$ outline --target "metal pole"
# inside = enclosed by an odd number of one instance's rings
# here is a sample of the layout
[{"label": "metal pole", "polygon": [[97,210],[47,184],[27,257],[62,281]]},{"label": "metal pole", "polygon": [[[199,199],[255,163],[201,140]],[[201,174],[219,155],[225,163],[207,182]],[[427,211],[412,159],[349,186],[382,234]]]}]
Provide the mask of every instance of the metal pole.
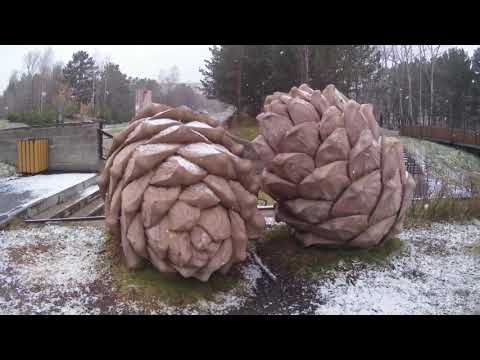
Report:
[{"label": "metal pole", "polygon": [[61,218],[41,219],[33,219],[25,220],[26,223],[33,223],[50,222],[54,222],[75,221],[82,221],[97,220],[101,220],[105,219],[105,216],[88,216],[84,217],[79,217]]}]

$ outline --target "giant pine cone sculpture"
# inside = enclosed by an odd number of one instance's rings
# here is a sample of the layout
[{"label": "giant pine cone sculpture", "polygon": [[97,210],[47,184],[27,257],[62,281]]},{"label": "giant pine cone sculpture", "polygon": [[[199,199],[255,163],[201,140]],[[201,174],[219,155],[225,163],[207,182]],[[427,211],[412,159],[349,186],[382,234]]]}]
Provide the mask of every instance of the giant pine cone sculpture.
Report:
[{"label": "giant pine cone sculpture", "polygon": [[98,180],[101,193],[105,200],[106,225],[109,231],[120,238],[127,265],[131,268],[139,267],[146,258],[161,272],[178,272],[185,277],[194,277],[205,282],[216,269],[225,274],[233,263],[243,261],[246,257],[247,240],[260,237],[265,225],[264,219],[256,207],[257,194],[260,187],[260,179],[255,173],[252,162],[240,157],[243,146],[232,141],[224,129],[216,126],[216,121],[204,114],[197,113],[185,107],[172,108],[155,103],[136,117],[124,131],[114,136],[112,147],[104,169]]},{"label": "giant pine cone sculpture", "polygon": [[275,211],[277,220],[284,221],[294,228],[297,239],[307,246],[314,244],[343,247],[367,247],[379,244],[387,237],[400,231],[407,209],[410,205],[416,181],[405,170],[402,145],[397,139],[384,137],[374,117],[372,105],[359,103],[348,99],[330,84],[324,91],[313,90],[303,83],[299,88],[293,87],[289,94],[277,92],[265,99],[264,112],[257,116],[261,134],[253,141],[253,145],[265,165],[262,175],[262,188],[278,202]]}]

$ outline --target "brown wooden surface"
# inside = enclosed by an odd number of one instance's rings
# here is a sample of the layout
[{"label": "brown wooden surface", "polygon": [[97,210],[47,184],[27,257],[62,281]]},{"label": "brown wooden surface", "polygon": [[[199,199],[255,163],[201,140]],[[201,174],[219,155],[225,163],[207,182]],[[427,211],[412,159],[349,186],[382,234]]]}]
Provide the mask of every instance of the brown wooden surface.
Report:
[{"label": "brown wooden surface", "polygon": [[480,136],[479,131],[468,130],[458,129],[452,129],[437,127],[422,127],[419,126],[415,127],[402,127],[400,130],[400,136],[407,136],[417,138],[423,138],[442,141],[460,145],[480,146]]}]

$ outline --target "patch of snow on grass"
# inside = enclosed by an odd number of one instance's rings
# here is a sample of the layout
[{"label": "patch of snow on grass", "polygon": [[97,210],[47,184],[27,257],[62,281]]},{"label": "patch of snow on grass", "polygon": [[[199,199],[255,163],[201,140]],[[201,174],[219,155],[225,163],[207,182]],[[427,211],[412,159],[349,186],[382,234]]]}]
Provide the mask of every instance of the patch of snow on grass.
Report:
[{"label": "patch of snow on grass", "polygon": [[43,227],[37,227],[14,230],[0,232],[0,287],[5,292],[0,302],[0,313],[5,314],[17,313],[32,314],[76,314],[92,312],[99,312],[92,307],[93,299],[85,293],[85,287],[97,280],[97,274],[95,270],[97,254],[101,247],[102,232],[95,228],[80,228],[48,225]]},{"label": "patch of snow on grass", "polygon": [[103,229],[97,226],[81,225],[70,226],[46,225],[39,227],[35,226],[12,230],[0,230],[0,314],[98,314],[102,313],[125,314],[214,314],[225,313],[244,304],[248,297],[253,295],[257,281],[262,275],[257,265],[249,262],[242,264],[241,277],[237,286],[228,291],[217,293],[211,301],[204,300],[184,306],[170,306],[158,299],[154,302],[152,311],[146,309],[140,299],[121,299],[113,290],[109,261],[105,258],[104,247],[106,239]]},{"label": "patch of snow on grass", "polygon": [[332,282],[322,280],[316,284],[316,314],[471,314],[479,310],[480,302],[480,262],[478,257],[466,251],[467,247],[480,242],[480,227],[469,225],[436,223],[431,228],[405,230],[399,237],[407,244],[404,253],[391,259],[388,265],[369,265],[364,269],[358,270],[354,268],[343,273],[338,272]]}]

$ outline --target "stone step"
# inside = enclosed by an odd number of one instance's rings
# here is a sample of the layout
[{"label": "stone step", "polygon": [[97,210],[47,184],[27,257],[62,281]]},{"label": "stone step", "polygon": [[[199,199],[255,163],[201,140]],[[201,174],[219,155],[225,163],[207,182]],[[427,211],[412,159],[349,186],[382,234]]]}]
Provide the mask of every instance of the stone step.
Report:
[{"label": "stone step", "polygon": [[81,217],[92,216],[103,215],[103,207],[104,201],[99,195],[97,198],[74,213],[69,216],[74,217]]},{"label": "stone step", "polygon": [[[93,174],[86,174],[87,177],[77,183],[67,187],[58,186],[59,191],[54,193],[48,192],[45,197],[41,197],[36,200],[17,207],[9,211],[6,216],[0,217],[0,228],[7,226],[9,222],[16,218],[25,219],[43,218],[44,215],[48,213],[51,217],[57,211],[64,207],[66,203],[70,204],[75,201],[76,198],[88,188],[96,184],[96,174],[92,173]],[[52,176],[52,181],[55,181],[55,176]],[[35,175],[30,178],[35,178]],[[11,181],[17,181],[15,179]]]},{"label": "stone step", "polygon": [[40,219],[61,218],[68,217],[75,213],[93,201],[100,197],[98,186],[94,184],[83,190],[67,200],[56,205],[50,208],[31,217],[31,219]]}]

